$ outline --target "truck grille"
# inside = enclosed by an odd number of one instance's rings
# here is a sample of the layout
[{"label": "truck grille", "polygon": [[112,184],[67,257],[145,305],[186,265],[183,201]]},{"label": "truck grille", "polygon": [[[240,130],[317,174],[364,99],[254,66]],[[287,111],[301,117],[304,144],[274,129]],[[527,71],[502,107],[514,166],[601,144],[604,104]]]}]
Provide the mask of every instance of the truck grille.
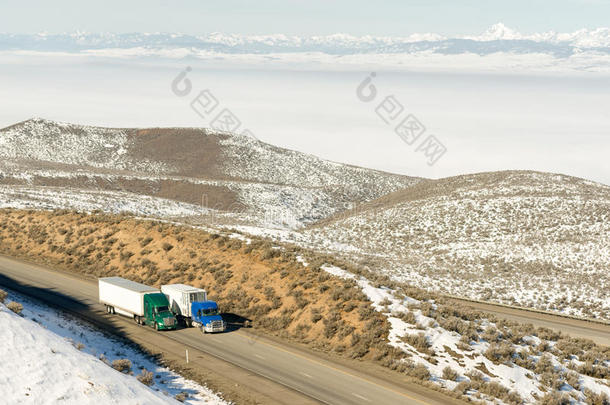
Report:
[{"label": "truck grille", "polygon": [[212,321],[212,328],[215,330],[222,330],[223,328],[223,321],[217,320],[216,321]]},{"label": "truck grille", "polygon": [[175,322],[175,319],[170,317],[162,319],[165,326],[174,326]]}]

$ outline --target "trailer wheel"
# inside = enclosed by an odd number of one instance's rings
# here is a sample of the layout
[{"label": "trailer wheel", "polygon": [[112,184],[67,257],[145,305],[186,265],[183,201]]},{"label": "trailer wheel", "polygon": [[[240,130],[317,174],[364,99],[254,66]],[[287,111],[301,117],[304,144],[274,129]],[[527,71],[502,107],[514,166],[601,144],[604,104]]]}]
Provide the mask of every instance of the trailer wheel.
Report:
[{"label": "trailer wheel", "polygon": [[111,307],[111,312],[112,314],[116,314],[115,309],[114,307]]}]

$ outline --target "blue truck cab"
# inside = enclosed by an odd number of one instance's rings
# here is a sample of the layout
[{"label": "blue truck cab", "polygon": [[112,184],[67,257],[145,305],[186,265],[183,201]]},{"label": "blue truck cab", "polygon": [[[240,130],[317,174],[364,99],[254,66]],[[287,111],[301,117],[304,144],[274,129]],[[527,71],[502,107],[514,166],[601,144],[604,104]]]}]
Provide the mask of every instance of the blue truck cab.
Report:
[{"label": "blue truck cab", "polygon": [[225,330],[226,324],[221,317],[217,303],[207,299],[207,294],[204,289],[182,284],[173,284],[169,285],[161,285],[161,292],[166,296],[169,302],[169,308],[179,321],[188,327],[195,326],[201,328],[202,333],[213,332],[221,332]]},{"label": "blue truck cab", "polygon": [[226,325],[219,312],[218,306],[216,302],[207,300],[209,301],[192,302],[191,307],[192,324],[200,327],[202,332],[205,333],[221,332],[226,329]]}]

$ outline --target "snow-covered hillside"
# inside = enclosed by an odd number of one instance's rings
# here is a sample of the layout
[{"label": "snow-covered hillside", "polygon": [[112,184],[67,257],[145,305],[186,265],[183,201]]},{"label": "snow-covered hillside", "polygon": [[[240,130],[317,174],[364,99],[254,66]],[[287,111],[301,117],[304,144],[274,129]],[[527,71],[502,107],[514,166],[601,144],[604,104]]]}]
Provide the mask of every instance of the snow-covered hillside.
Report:
[{"label": "snow-covered hillside", "polygon": [[[214,219],[222,223],[275,226],[295,229],[416,183],[419,179],[326,161],[313,156],[272,146],[249,137],[191,128],[147,129],[114,129],[66,124],[40,119],[34,119],[0,130],[0,184],[11,185],[0,189],[4,206],[43,208],[62,207],[64,198],[48,186],[70,188],[64,196],[69,200],[67,206],[80,210],[103,209],[115,212],[126,211],[141,215],[151,215],[178,217],[191,217],[215,212]],[[132,201],[142,194],[146,195],[140,207],[122,201]]]},{"label": "snow-covered hillside", "polygon": [[283,149],[243,136],[235,136],[221,139],[220,144],[226,146],[224,155],[227,159],[225,163],[225,173],[233,177],[253,181],[296,186],[301,187],[324,188],[332,189],[337,186],[344,187],[348,193],[355,198],[362,198],[368,195],[382,195],[414,184],[418,179],[328,161],[299,152]]},{"label": "snow-covered hillside", "polygon": [[304,232],[305,239],[313,246],[340,247],[354,255],[373,261],[390,275],[422,287],[475,298],[559,311],[582,316],[610,318],[610,304],[607,298],[610,279],[610,187],[567,176],[532,172],[499,172],[463,176],[424,182],[402,192],[391,194]]},{"label": "snow-covered hillside", "polygon": [[388,338],[390,345],[405,353],[407,358],[398,362],[394,367],[406,369],[442,387],[488,403],[498,403],[494,397],[501,399],[500,403],[515,404],[527,403],[577,404],[606,403],[610,394],[610,389],[604,379],[604,373],[591,373],[588,364],[607,370],[610,364],[607,356],[598,351],[586,353],[587,342],[575,342],[553,333],[549,334],[529,326],[518,326],[505,322],[486,319],[469,319],[469,314],[409,297],[385,287],[376,287],[367,279],[355,275],[335,266],[325,265],[321,268],[334,275],[355,281],[371,301],[374,309],[385,314],[391,326]]},{"label": "snow-covered hillside", "polygon": [[[23,316],[18,316],[0,303],[0,357],[0,390],[3,394],[1,402],[9,404],[55,404],[60,402],[71,404],[180,404],[173,396],[184,393],[185,403],[219,405],[227,403],[206,388],[187,380],[154,362],[139,351],[79,320],[20,295],[9,291],[9,299],[23,304]],[[109,364],[118,359],[129,359],[133,375],[117,371]],[[137,380],[143,367],[154,374],[150,387]]]},{"label": "snow-covered hillside", "polygon": [[32,119],[4,129],[0,131],[0,156],[4,159],[14,159],[50,162],[81,166],[90,166],[97,168],[154,172],[166,171],[169,169],[160,164],[132,158],[127,152],[128,144],[127,130],[95,127],[89,127],[38,119]]},{"label": "snow-covered hillside", "polygon": [[[476,174],[437,180],[424,180],[330,162],[305,154],[279,148],[248,137],[191,128],[149,129],[107,129],[58,123],[37,119],[0,129],[0,207],[43,209],[73,209],[83,211],[127,212],[139,216],[167,219],[210,227],[222,227],[265,236],[334,254],[348,255],[376,270],[424,288],[475,298],[563,312],[580,316],[610,318],[610,306],[604,294],[610,285],[610,187],[562,175],[531,172],[505,172]],[[118,158],[109,150],[121,151]]]}]

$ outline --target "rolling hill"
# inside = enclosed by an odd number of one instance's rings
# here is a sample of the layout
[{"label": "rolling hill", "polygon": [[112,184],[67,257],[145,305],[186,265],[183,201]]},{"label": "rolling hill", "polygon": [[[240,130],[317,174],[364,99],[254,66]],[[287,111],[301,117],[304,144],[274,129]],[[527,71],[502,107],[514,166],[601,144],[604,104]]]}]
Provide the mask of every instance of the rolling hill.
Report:
[{"label": "rolling hill", "polygon": [[193,128],[114,129],[68,124],[41,119],[32,119],[0,130],[0,184],[11,187],[0,187],[0,195],[14,204],[26,207],[50,208],[60,206],[91,210],[110,208],[115,211],[128,211],[145,216],[204,217],[204,222],[266,225],[294,229],[416,183],[419,179],[326,161],[310,155],[273,146],[248,137]]},{"label": "rolling hill", "polygon": [[520,171],[507,171],[459,176],[437,180],[425,180],[409,188],[392,193],[309,227],[303,234],[312,246],[324,246],[329,240],[350,254],[396,277],[427,288],[478,299],[492,300],[595,317],[610,318],[610,304],[607,298],[610,280],[610,187],[565,175]]},{"label": "rolling hill", "polygon": [[310,155],[279,148],[248,137],[193,128],[112,129],[59,123],[35,118],[0,130],[0,207],[43,209],[65,208],[86,211],[121,212],[261,235],[345,258],[422,288],[473,298],[592,317],[610,318],[610,304],[607,298],[610,280],[610,187],[565,175],[524,171],[481,173],[431,180],[398,175],[326,161]]}]

